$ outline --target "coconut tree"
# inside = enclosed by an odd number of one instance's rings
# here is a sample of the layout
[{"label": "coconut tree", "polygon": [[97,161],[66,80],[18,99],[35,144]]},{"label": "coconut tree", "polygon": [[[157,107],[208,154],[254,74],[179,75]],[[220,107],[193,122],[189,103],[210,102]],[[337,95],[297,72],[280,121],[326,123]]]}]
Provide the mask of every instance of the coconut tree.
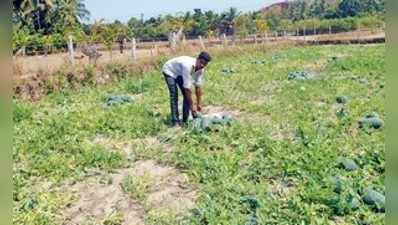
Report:
[{"label": "coconut tree", "polygon": [[53,25],[53,32],[60,33],[65,33],[65,31],[69,32],[74,31],[81,28],[80,26],[82,22],[88,20],[90,15],[89,11],[85,8],[84,0],[55,0],[55,6],[51,13],[50,20]]},{"label": "coconut tree", "polygon": [[13,0],[13,16],[14,20],[18,21],[22,26],[30,25],[37,31],[41,30],[45,28],[46,24],[45,18],[48,13],[54,6],[54,0]]}]

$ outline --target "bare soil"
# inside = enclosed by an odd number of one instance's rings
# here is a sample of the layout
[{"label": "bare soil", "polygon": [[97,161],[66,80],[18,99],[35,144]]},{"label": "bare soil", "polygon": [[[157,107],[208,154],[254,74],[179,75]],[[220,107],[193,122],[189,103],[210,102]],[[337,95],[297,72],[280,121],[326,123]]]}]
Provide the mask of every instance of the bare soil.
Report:
[{"label": "bare soil", "polygon": [[[145,220],[145,214],[147,210],[170,211],[177,214],[183,213],[194,207],[194,203],[196,196],[196,191],[189,185],[187,177],[183,174],[179,173],[176,169],[158,164],[152,160],[137,161],[133,168],[121,169],[109,174],[104,174],[94,176],[84,181],[71,186],[65,187],[65,191],[72,192],[75,197],[75,201],[64,211],[64,224],[71,225],[84,224],[89,222],[100,223],[115,212],[123,214],[123,224],[130,225],[143,225]],[[149,175],[155,180],[149,190],[147,201],[143,202],[130,198],[128,194],[123,191],[121,187],[124,178],[128,176],[140,177]]]}]

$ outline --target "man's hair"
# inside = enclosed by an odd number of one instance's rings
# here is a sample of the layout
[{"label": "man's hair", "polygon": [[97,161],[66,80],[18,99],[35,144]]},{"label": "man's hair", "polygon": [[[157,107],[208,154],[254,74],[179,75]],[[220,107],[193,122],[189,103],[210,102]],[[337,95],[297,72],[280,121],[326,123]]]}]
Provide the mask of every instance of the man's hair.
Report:
[{"label": "man's hair", "polygon": [[198,59],[201,59],[207,62],[207,63],[211,61],[211,56],[209,55],[210,54],[204,51],[203,51],[199,54]]}]

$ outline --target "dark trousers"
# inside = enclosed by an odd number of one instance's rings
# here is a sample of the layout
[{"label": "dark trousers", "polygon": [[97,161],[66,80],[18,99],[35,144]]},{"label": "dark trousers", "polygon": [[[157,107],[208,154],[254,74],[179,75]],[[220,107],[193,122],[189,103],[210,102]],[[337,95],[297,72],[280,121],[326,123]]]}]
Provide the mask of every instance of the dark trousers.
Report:
[{"label": "dark trousers", "polygon": [[179,123],[180,123],[178,107],[178,88],[179,88],[183,96],[183,115],[182,119],[184,123],[186,123],[188,119],[190,110],[189,103],[185,97],[184,95],[183,86],[183,80],[182,76],[178,76],[177,78],[174,78],[164,73],[163,73],[167,85],[169,90],[170,98],[171,123],[172,127],[173,126]]}]

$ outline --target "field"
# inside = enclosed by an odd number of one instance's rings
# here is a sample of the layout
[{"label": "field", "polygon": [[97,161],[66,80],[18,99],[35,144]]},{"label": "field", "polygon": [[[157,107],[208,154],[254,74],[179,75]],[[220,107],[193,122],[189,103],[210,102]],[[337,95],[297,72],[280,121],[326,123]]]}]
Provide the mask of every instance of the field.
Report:
[{"label": "field", "polygon": [[[166,86],[159,70],[153,70],[144,74],[127,74],[118,81],[96,87],[89,85],[68,88],[44,97],[35,103],[14,97],[14,139],[13,160],[14,201],[13,224],[144,224],[148,225],[203,224],[247,225],[264,224],[384,224],[385,213],[365,204],[361,198],[368,186],[385,194],[385,138],[383,129],[359,128],[358,121],[367,114],[374,112],[385,122],[385,44],[372,45],[284,46],[270,49],[258,47],[214,54],[214,60],[207,69],[204,91],[205,111],[228,111],[234,118],[232,123],[210,132],[198,132],[190,127],[183,129],[171,129],[167,126],[169,106]],[[134,101],[123,105],[107,106],[104,100],[113,94],[133,96]],[[352,172],[342,168],[338,160],[342,157],[354,160],[359,168]],[[312,76],[305,80],[288,80],[288,73],[294,71],[307,71]],[[353,198],[360,200],[356,209],[350,205]],[[346,103],[336,103],[336,97],[344,97]],[[223,73],[227,70],[233,69],[233,73]]]}]

